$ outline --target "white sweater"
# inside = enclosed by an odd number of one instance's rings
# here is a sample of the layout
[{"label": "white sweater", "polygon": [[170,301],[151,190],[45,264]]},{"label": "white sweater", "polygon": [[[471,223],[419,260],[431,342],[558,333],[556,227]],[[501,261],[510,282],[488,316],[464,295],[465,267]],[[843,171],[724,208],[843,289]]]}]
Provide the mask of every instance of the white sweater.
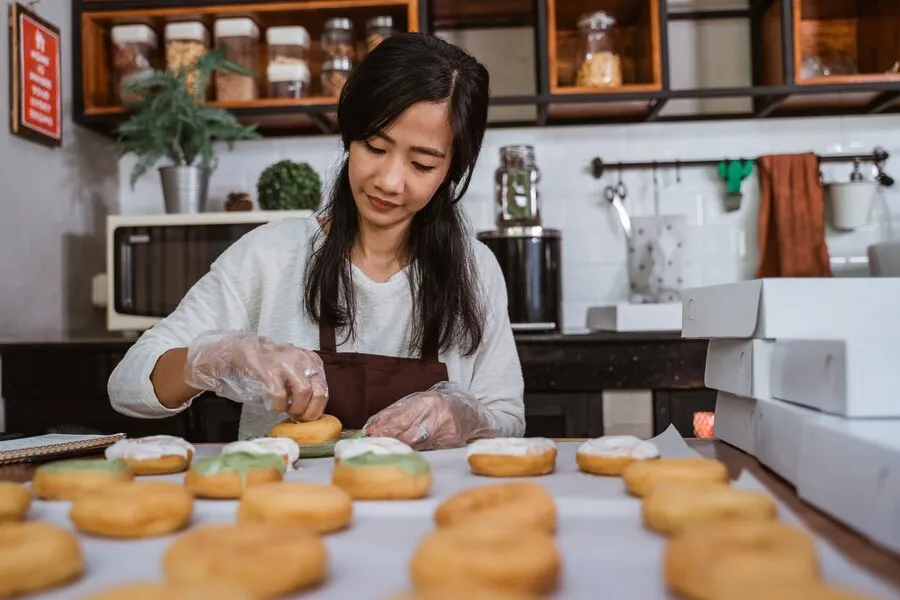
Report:
[{"label": "white sweater", "polygon": [[[286,218],[255,228],[223,252],[205,275],[190,289],[176,309],[138,339],[112,373],[107,387],[113,408],[124,415],[142,418],[164,418],[185,410],[190,403],[172,410],[162,405],[156,396],[149,376],[160,356],[172,348],[187,346],[200,333],[210,330],[252,330],[276,341],[311,350],[319,350],[318,329],[304,309],[304,272],[318,224],[315,219]],[[508,316],[506,287],[502,272],[490,249],[473,239],[478,278],[486,299],[487,315],[483,343],[474,355],[463,358],[457,350],[441,354],[440,360],[447,365],[450,380],[460,385],[492,411],[501,427],[501,436],[524,436],[523,376]],[[352,270],[357,306],[356,337],[338,346],[338,351],[409,357],[405,343],[411,329],[412,303],[406,269],[384,282],[374,282],[354,266]],[[272,426],[286,416],[281,413],[269,413],[262,405],[243,405],[238,436],[242,439],[266,435]],[[345,336],[338,330],[336,343],[341,344]]]}]

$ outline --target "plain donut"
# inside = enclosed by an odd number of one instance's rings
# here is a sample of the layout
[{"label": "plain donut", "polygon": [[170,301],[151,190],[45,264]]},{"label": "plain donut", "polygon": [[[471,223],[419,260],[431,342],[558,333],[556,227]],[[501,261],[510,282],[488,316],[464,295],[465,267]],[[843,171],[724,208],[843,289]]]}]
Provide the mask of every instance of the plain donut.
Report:
[{"label": "plain donut", "polygon": [[300,445],[311,445],[322,444],[334,441],[340,438],[342,427],[341,421],[332,415],[324,414],[319,418],[313,421],[302,422],[287,418],[274,426],[270,433],[270,437],[279,438],[291,438]]},{"label": "plain donut", "polygon": [[657,460],[637,461],[628,466],[623,473],[622,477],[628,492],[635,496],[642,497],[657,483],[674,481],[693,482],[712,482],[729,483],[729,478],[726,466],[718,460],[701,458],[662,458]]},{"label": "plain donut", "polygon": [[490,525],[495,524],[533,529],[549,532],[556,531],[557,511],[553,497],[539,484],[528,482],[516,482],[482,486],[464,490],[448,498],[437,507],[434,514],[435,523],[439,527],[455,526],[461,523],[480,525]]},{"label": "plain donut", "polygon": [[770,521],[777,518],[778,511],[776,501],[764,492],[732,487],[718,483],[704,482],[705,483],[658,484],[652,488],[644,498],[642,504],[642,516],[644,524],[648,529],[664,534],[674,534],[688,527],[702,523],[741,520]]}]

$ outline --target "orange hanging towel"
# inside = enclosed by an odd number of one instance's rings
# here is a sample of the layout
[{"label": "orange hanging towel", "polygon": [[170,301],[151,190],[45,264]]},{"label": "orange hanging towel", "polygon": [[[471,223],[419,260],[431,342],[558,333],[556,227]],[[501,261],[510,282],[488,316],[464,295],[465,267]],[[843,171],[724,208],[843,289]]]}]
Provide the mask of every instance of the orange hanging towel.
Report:
[{"label": "orange hanging towel", "polygon": [[756,273],[756,278],[787,277],[831,277],[830,260],[825,238],[825,207],[823,190],[819,178],[818,158],[814,153],[794,155],[773,155],[761,157],[759,161],[760,199],[758,238],[760,261]]}]

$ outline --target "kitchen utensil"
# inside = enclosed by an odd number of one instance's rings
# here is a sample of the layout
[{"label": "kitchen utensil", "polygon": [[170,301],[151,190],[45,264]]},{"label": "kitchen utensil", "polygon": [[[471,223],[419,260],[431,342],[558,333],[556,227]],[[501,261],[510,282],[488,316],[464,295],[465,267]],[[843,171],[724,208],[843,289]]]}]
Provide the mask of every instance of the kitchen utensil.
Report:
[{"label": "kitchen utensil", "polygon": [[684,246],[687,217],[683,215],[667,215],[656,217],[637,217],[632,220],[633,235],[629,240],[628,265],[630,288],[630,302],[638,303],[680,302],[683,286]]},{"label": "kitchen utensil", "polygon": [[623,204],[623,202],[627,196],[627,189],[621,179],[621,173],[620,171],[618,183],[614,186],[607,186],[604,190],[604,197],[613,207],[616,211],[626,237],[630,238],[632,234],[632,227],[631,220]]},{"label": "kitchen utensil", "polygon": [[741,187],[744,180],[752,174],[753,168],[753,162],[748,160],[736,160],[732,161],[721,161],[718,166],[718,171],[721,178],[726,181],[726,194],[724,200],[724,207],[727,212],[733,212],[739,210],[741,205],[742,197]]}]

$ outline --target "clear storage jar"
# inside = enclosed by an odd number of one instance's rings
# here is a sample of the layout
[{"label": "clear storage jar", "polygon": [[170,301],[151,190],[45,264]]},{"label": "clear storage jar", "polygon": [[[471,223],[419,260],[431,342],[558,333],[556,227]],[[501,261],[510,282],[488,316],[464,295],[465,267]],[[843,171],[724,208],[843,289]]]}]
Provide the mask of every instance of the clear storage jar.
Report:
[{"label": "clear storage jar", "polygon": [[302,64],[308,67],[308,60],[310,44],[310,35],[304,26],[281,26],[268,28],[266,32],[266,40],[268,47],[268,64]]},{"label": "clear storage jar", "polygon": [[116,86],[116,96],[119,103],[140,100],[136,94],[126,95],[125,88],[138,74],[152,70],[152,58],[157,48],[158,40],[155,32],[149,26],[141,24],[114,26],[111,30],[111,35],[113,55],[113,62]]},{"label": "clear storage jar", "polygon": [[347,57],[352,59],[355,55],[353,32],[353,24],[351,20],[347,18],[333,18],[326,21],[324,25],[321,41],[321,45],[324,52],[330,57]]},{"label": "clear storage jar", "polygon": [[310,72],[306,63],[278,63],[269,65],[267,69],[268,89],[270,98],[287,99],[303,98],[309,96],[310,78]]},{"label": "clear storage jar", "polygon": [[580,87],[622,87],[622,70],[620,56],[617,49],[616,36],[617,31],[615,19],[602,10],[582,15],[578,21],[579,34],[575,68],[576,76],[576,85]]},{"label": "clear storage jar", "polygon": [[[248,18],[223,18],[216,21],[214,27],[215,44],[218,49],[223,49],[226,59],[247,70],[255,71],[259,40],[259,29],[255,22]],[[256,77],[227,72],[217,71],[215,75],[216,85],[216,100],[224,102],[252,101],[258,97]]]},{"label": "clear storage jar", "polygon": [[396,33],[393,22],[393,18],[389,15],[385,16],[380,16],[369,19],[366,24],[366,38],[367,52],[371,52],[376,47],[383,41]]},{"label": "clear storage jar", "polygon": [[[178,72],[184,69],[188,69],[208,51],[210,43],[209,32],[202,22],[194,21],[168,23],[165,27],[164,34],[166,46],[166,67],[173,72]],[[190,72],[187,78],[187,87],[193,94],[197,81],[197,72]],[[205,97],[207,90],[200,90],[200,94]]]},{"label": "clear storage jar", "polygon": [[322,92],[324,96],[333,97],[338,97],[349,75],[352,68],[352,63],[349,57],[334,57],[324,61],[321,74]]}]

